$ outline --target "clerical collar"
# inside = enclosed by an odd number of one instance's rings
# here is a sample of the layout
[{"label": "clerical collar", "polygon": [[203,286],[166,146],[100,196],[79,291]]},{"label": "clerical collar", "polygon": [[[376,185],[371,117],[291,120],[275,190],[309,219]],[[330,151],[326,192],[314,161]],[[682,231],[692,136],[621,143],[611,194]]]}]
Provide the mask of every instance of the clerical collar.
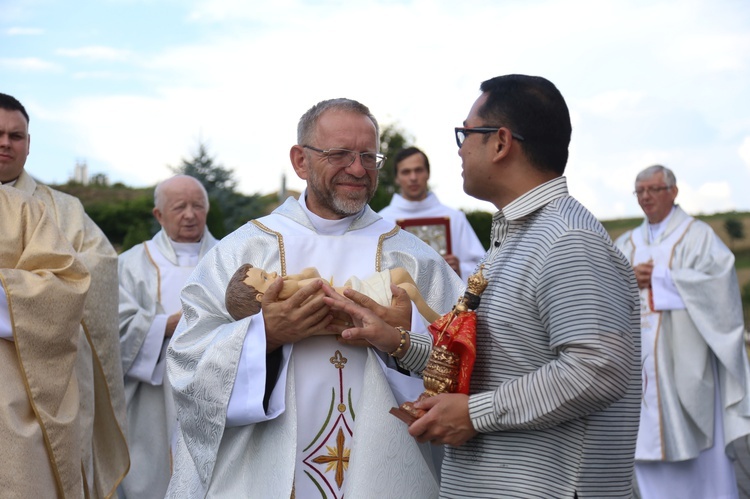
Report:
[{"label": "clerical collar", "polygon": [[412,201],[404,198],[401,194],[395,193],[392,199],[392,206],[399,208],[405,211],[413,211],[415,212],[420,211],[439,205],[439,201],[434,193],[428,192],[426,198],[418,201]]},{"label": "clerical collar", "polygon": [[654,242],[663,234],[667,227],[668,223],[672,216],[675,211],[675,206],[673,206],[671,210],[667,216],[661,221],[653,224],[651,223],[648,224],[649,234],[649,242]]},{"label": "clerical collar", "polygon": [[175,252],[179,266],[194,266],[198,263],[200,254],[201,242],[178,242],[168,239]]},{"label": "clerical collar", "polygon": [[320,217],[309,210],[306,204],[306,194],[307,190],[305,189],[300,196],[298,201],[301,207],[308,217],[317,233],[325,235],[343,235],[347,230],[356,217],[361,215],[362,212],[337,220],[331,220]]}]

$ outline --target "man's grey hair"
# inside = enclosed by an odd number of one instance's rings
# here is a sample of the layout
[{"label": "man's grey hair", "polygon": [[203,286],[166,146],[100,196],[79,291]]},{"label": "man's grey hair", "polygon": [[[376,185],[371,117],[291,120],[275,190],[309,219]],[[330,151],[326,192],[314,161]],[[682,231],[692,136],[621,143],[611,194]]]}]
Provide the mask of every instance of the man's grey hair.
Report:
[{"label": "man's grey hair", "polygon": [[188,178],[194,180],[203,192],[207,212],[209,207],[209,200],[207,191],[201,182],[194,177],[187,175],[177,175],[158,183],[154,190],[154,207],[161,211],[163,208],[163,203],[166,202],[163,190],[165,185],[178,178]]},{"label": "man's grey hair", "polygon": [[354,112],[368,117],[374,125],[376,130],[378,151],[380,146],[380,137],[379,126],[377,121],[370,111],[368,107],[354,100],[345,98],[337,98],[322,101],[312,107],[300,118],[297,129],[297,137],[298,145],[306,145],[312,140],[318,120],[323,113],[330,110],[336,110]]},{"label": "man's grey hair", "polygon": [[636,178],[635,182],[643,181],[650,178],[659,173],[663,173],[663,178],[665,182],[666,186],[670,188],[676,186],[676,178],[674,174],[670,169],[658,164],[650,166],[639,173]]}]

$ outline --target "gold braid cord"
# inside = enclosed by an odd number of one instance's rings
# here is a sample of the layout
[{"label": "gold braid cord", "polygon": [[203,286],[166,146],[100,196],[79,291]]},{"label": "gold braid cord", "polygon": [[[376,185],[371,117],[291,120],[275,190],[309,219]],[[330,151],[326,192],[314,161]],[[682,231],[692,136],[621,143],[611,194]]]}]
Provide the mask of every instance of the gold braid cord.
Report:
[{"label": "gold braid cord", "polygon": [[392,230],[386,233],[380,235],[379,237],[376,255],[376,272],[381,272],[382,268],[382,250],[383,244],[385,239],[393,236],[398,233],[401,229],[397,224]]},{"label": "gold braid cord", "polygon": [[286,263],[284,243],[283,236],[282,234],[269,228],[257,220],[250,221],[255,225],[261,230],[272,235],[276,236],[278,243],[278,247],[280,256],[281,274],[282,277],[286,276]]}]

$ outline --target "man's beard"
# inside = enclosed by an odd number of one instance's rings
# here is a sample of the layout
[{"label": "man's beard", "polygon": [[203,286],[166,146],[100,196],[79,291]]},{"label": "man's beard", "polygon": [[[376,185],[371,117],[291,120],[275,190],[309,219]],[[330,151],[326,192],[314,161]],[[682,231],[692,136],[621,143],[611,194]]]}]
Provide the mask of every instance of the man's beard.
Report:
[{"label": "man's beard", "polygon": [[[377,187],[377,176],[373,186],[370,175],[366,175],[361,178],[354,177],[346,173],[342,170],[331,179],[332,188],[328,189],[323,184],[321,178],[314,169],[310,169],[308,176],[308,187],[315,195],[318,200],[328,209],[337,215],[344,217],[350,216],[360,212],[373,196]],[[341,181],[366,185],[366,190],[365,194],[351,193],[348,195],[339,195],[333,188],[337,183]]]}]

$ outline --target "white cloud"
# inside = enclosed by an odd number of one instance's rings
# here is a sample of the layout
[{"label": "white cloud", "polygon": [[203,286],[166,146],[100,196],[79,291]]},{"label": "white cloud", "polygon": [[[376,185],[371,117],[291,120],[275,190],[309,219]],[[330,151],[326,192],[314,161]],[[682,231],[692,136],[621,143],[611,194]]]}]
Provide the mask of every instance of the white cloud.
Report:
[{"label": "white cloud", "polygon": [[[58,56],[114,63],[105,68],[84,68],[66,75],[71,88],[42,100],[63,130],[52,136],[66,136],[66,157],[87,159],[92,171],[100,167],[114,179],[133,185],[148,185],[170,174],[166,167],[191,154],[200,137],[208,142],[209,150],[225,167],[234,168],[243,192],[269,192],[277,189],[283,172],[293,190],[303,186],[289,165],[288,150],[295,141],[296,121],[307,108],[323,98],[346,96],[367,104],[382,124],[397,123],[429,155],[432,167],[431,185],[442,201],[459,208],[494,210],[492,206],[464,195],[453,129],[464,120],[482,80],[505,72],[545,75],[559,87],[568,102],[574,124],[568,175],[571,192],[601,218],[641,215],[632,193],[635,174],[652,163],[663,163],[676,171],[683,201],[693,211],[711,213],[732,203],[747,206],[750,195],[750,107],[746,89],[750,60],[747,21],[750,10],[742,5],[690,0],[687,5],[671,0],[566,0],[513,1],[475,0],[471,9],[443,0],[366,0],[360,3],[331,0],[286,0],[260,3],[235,0],[192,0],[182,15],[163,20],[172,45],[133,30],[140,43],[113,42],[106,36],[87,36],[79,48],[58,49]],[[46,164],[63,161],[59,149],[44,162],[40,146],[34,159]],[[141,0],[138,11],[156,17],[156,3]],[[54,53],[57,47],[80,43],[67,38],[35,53]],[[94,92],[84,79],[96,79]],[[736,137],[747,137],[738,150]],[[21,75],[15,87],[26,84]]]},{"label": "white cloud", "polygon": [[13,27],[12,27],[11,27],[4,31],[9,36],[29,36],[40,35],[44,33],[44,30],[40,28]]},{"label": "white cloud", "polygon": [[132,55],[130,51],[104,46],[86,46],[88,47],[71,48],[61,48],[56,50],[56,54],[67,57],[74,58],[79,58],[91,60],[121,61],[128,60]]},{"label": "white cloud", "polygon": [[731,200],[731,193],[732,189],[729,182],[725,181],[717,182],[707,182],[694,188],[688,183],[678,181],[679,191],[677,202],[687,211],[691,213],[702,214],[731,211],[737,208]]},{"label": "white cloud", "polygon": [[668,45],[667,53],[673,62],[682,66],[696,66],[708,71],[731,71],[748,69],[748,55],[750,55],[750,35],[743,33],[683,33],[682,35],[671,39]]},{"label": "white cloud", "polygon": [[615,113],[620,114],[624,112],[629,113],[632,109],[640,104],[644,97],[642,93],[629,90],[609,90],[593,96],[587,99],[582,99],[579,103],[581,108],[597,115],[611,115]]},{"label": "white cloud", "polygon": [[27,57],[25,58],[0,58],[0,68],[4,68],[13,71],[46,72],[53,71],[57,71],[61,69],[60,65],[34,57]]}]

